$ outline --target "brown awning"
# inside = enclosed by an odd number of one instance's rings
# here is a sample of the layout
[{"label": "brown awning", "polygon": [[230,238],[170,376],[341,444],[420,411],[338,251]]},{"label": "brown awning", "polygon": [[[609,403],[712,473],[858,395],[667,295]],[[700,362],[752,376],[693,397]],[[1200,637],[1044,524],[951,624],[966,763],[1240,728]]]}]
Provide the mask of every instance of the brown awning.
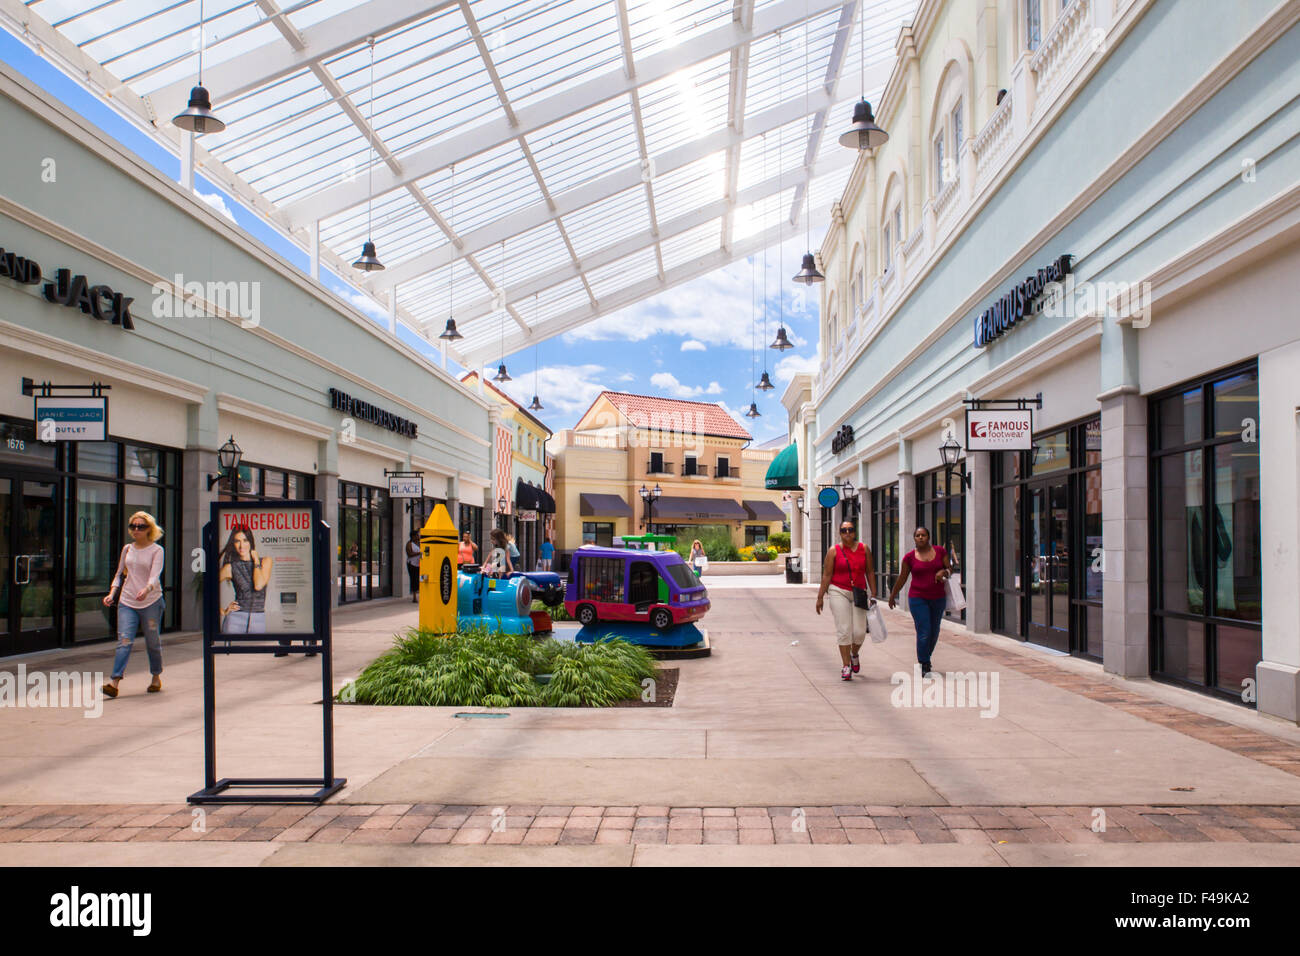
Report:
[{"label": "brown awning", "polygon": [[748,514],[749,520],[762,521],[784,521],[786,517],[785,513],[773,502],[769,500],[744,500],[743,505]]},{"label": "brown awning", "polygon": [[614,494],[598,494],[580,493],[580,515],[598,517],[633,517],[633,510],[621,496]]},{"label": "brown awning", "polygon": [[697,498],[677,496],[662,496],[653,504],[652,521],[657,521],[672,519],[719,520],[745,520],[749,515],[737,501],[723,498]]}]

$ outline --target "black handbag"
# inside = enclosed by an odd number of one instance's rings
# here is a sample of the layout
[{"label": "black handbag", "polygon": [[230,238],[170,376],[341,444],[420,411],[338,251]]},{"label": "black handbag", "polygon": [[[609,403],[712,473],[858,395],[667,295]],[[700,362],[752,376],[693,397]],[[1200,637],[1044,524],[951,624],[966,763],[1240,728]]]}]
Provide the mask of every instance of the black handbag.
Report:
[{"label": "black handbag", "polygon": [[126,554],[126,547],[131,547],[128,544],[123,550],[120,556],[119,565],[114,575],[114,582],[120,579],[120,583],[114,592],[114,585],[110,583],[110,593],[112,596],[110,603],[106,606],[110,609],[116,609],[120,601],[121,592],[126,580],[126,570],[124,566],[124,562]]},{"label": "black handbag", "polygon": [[[871,598],[870,591],[865,587],[860,588],[854,585],[852,587],[854,607],[864,609],[868,609],[871,605]],[[848,564],[848,557],[842,546],[837,544],[836,548],[842,556],[847,566]],[[851,579],[851,565],[850,567],[850,581]],[[864,576],[864,586],[866,583]]]}]

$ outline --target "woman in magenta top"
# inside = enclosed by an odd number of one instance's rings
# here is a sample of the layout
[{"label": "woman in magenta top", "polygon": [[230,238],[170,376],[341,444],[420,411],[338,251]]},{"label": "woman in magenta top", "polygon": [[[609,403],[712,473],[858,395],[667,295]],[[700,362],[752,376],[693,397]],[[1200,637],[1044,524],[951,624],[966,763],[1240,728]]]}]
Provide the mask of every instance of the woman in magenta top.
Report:
[{"label": "woman in magenta top", "polygon": [[937,642],[946,602],[945,582],[952,574],[947,550],[940,546],[932,546],[928,529],[919,526],[914,533],[915,549],[903,556],[900,573],[893,586],[889,599],[890,609],[895,607],[898,593],[910,577],[912,583],[908,592],[909,609],[914,619],[917,636],[917,658],[923,675],[931,671],[931,655]]},{"label": "woman in magenta top", "polygon": [[110,591],[103,600],[104,606],[112,606],[115,596],[119,596],[117,618],[118,643],[110,681],[101,688],[108,697],[115,697],[137,635],[143,629],[150,668],[153,679],[147,690],[153,692],[161,691],[161,620],[165,607],[160,579],[164,566],[164,550],[156,543],[163,534],[152,515],[140,510],[131,516],[128,525],[132,542],[123,549]]},{"label": "woman in magenta top", "polygon": [[824,597],[829,593],[842,665],[841,678],[849,681],[860,669],[858,654],[867,632],[866,609],[856,607],[853,600],[853,587],[868,588],[868,580],[875,574],[870,550],[856,540],[856,526],[846,519],[839,527],[840,542],[829,549],[824,559],[821,584],[816,602],[816,614],[822,614]]}]

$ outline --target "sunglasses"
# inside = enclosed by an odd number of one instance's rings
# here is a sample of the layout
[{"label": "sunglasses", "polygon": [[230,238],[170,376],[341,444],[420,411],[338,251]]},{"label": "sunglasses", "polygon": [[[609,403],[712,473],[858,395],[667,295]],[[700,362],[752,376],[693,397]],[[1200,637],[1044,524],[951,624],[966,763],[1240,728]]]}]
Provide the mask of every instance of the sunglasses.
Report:
[{"label": "sunglasses", "polygon": [[148,530],[148,525],[141,523],[133,523],[128,526],[132,530]]},{"label": "sunglasses", "polygon": [[855,534],[857,529],[847,527],[839,528],[840,534]]}]

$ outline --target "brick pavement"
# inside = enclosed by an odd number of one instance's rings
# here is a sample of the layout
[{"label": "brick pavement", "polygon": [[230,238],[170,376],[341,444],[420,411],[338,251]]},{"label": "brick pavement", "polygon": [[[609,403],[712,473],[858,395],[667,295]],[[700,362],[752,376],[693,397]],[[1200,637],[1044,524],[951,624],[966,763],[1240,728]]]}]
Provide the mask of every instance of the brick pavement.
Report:
[{"label": "brick pavement", "polygon": [[397,844],[591,845],[596,844],[935,844],[1231,842],[1300,843],[1300,806],[1028,806],[834,806],[830,807],[492,806],[330,804],[318,807],[283,805],[221,805],[198,809],[182,804],[160,805],[0,805],[0,843],[169,842],[220,841]]}]

